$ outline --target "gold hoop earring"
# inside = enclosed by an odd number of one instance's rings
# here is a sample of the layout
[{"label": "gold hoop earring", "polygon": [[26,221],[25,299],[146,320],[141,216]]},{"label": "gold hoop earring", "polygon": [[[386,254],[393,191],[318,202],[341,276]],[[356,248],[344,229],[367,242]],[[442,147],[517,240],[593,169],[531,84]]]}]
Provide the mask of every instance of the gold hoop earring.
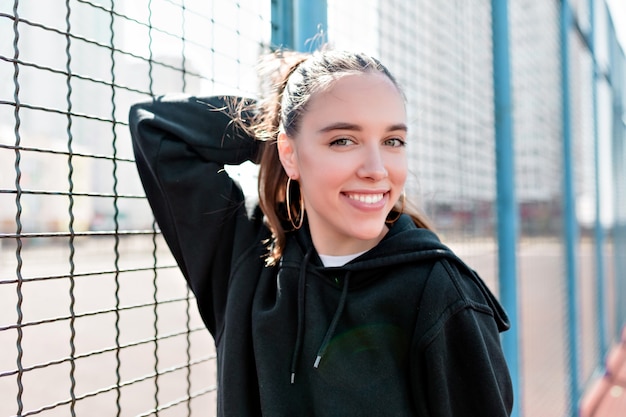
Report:
[{"label": "gold hoop earring", "polygon": [[401,205],[400,210],[397,211],[397,215],[394,219],[389,219],[389,218],[385,220],[385,223],[390,224],[392,224],[396,222],[400,217],[403,213],[406,201],[406,194],[404,190],[403,191],[400,197],[401,201]]},{"label": "gold hoop earring", "polygon": [[[301,228],[303,224],[304,216],[304,202],[301,190],[299,196],[300,213],[297,217],[292,215],[291,210],[290,194],[291,184],[292,180],[290,176],[287,181],[286,189],[285,193],[286,197],[286,206],[288,218],[295,231]],[[297,220],[297,225],[296,222],[296,218]]]}]

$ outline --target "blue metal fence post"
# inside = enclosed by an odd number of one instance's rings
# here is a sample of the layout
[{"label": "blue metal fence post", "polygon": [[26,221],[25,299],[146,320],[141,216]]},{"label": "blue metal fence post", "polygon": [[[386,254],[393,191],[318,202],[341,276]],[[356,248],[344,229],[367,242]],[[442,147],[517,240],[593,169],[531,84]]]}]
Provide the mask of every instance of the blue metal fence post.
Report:
[{"label": "blue metal fence post", "polygon": [[293,23],[294,19],[293,0],[271,0],[271,20],[272,24],[271,41],[272,46],[281,48],[292,49],[294,48],[294,34]]},{"label": "blue metal fence post", "polygon": [[567,323],[569,355],[568,361],[569,373],[569,390],[570,412],[572,417],[578,416],[577,404],[579,396],[579,373],[578,369],[579,357],[579,350],[578,346],[579,334],[578,301],[576,248],[578,241],[578,227],[576,213],[573,143],[571,128],[570,89],[569,63],[570,59],[569,50],[569,32],[572,25],[572,14],[568,0],[561,0],[560,15],[561,69],[562,104],[563,164],[564,175],[563,182],[563,218],[567,289]]},{"label": "blue metal fence post", "polygon": [[519,353],[519,327],[517,295],[517,259],[516,254],[518,235],[518,213],[515,191],[515,169],[513,135],[513,117],[508,21],[508,0],[492,0],[493,69],[496,148],[497,186],[498,255],[500,298],[509,315],[513,326],[502,338],[503,349],[510,369],[513,385],[515,400],[512,416],[520,416],[521,400]]},{"label": "blue metal fence post", "polygon": [[613,95],[613,116],[612,137],[613,169],[613,185],[615,222],[613,228],[613,257],[615,290],[613,300],[615,307],[613,337],[619,341],[623,327],[626,326],[626,275],[626,259],[623,255],[626,251],[626,111],[626,77],[624,73],[626,69],[626,59],[622,51],[618,50],[612,56],[611,66]]},{"label": "blue metal fence post", "polygon": [[272,0],[271,4],[272,24],[272,37],[271,42],[274,47],[282,47],[282,48],[306,52],[315,50],[320,38],[323,43],[326,39],[327,21],[327,0]]},{"label": "blue metal fence post", "polygon": [[614,205],[613,248],[613,257],[615,290],[613,298],[615,304],[613,336],[619,340],[623,326],[626,326],[626,270],[626,259],[623,255],[626,251],[626,56],[624,52],[625,45],[620,46],[615,36],[615,28],[612,22],[611,32],[613,39],[610,57],[610,81],[612,90],[613,102],[612,150],[613,160],[613,185]]},{"label": "blue metal fence post", "polygon": [[595,197],[595,220],[594,224],[595,246],[595,259],[596,263],[595,267],[597,287],[597,295],[598,345],[599,352],[598,361],[601,362],[608,349],[607,336],[605,290],[604,245],[604,231],[602,223],[601,212],[600,163],[599,139],[598,134],[598,103],[597,84],[599,77],[599,70],[595,50],[596,46],[595,27],[595,0],[589,0],[590,25],[589,38],[589,44],[590,54],[592,59],[593,71],[591,83],[592,91],[592,107],[593,129],[594,155]]},{"label": "blue metal fence post", "polygon": [[294,46],[296,50],[306,52],[316,50],[315,46],[320,42],[315,39],[320,35],[323,42],[327,28],[327,0],[294,0],[294,24],[295,28],[294,35]]},{"label": "blue metal fence post", "polygon": [[613,300],[615,307],[613,336],[616,340],[620,340],[623,327],[626,326],[626,284],[626,260],[623,255],[626,251],[626,213],[624,212],[626,176],[626,114],[618,101],[626,102],[626,98],[620,98],[614,101],[613,144],[613,173],[615,182],[613,187],[615,198],[615,223],[613,227],[613,257],[615,290]]}]

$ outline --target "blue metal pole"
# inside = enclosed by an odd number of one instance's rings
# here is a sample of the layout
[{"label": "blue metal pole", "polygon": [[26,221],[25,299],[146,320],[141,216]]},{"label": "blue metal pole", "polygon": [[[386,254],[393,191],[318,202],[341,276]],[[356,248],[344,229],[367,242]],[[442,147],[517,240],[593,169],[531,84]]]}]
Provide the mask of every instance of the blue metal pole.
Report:
[{"label": "blue metal pole", "polygon": [[493,62],[496,153],[498,242],[498,257],[500,298],[512,321],[512,328],[502,336],[503,351],[507,360],[512,380],[515,399],[512,416],[516,417],[520,415],[521,405],[521,380],[519,362],[519,325],[517,295],[517,268],[518,212],[515,193],[515,175],[511,81],[508,18],[508,0],[492,0],[492,16]]},{"label": "blue metal pole", "polygon": [[572,14],[568,0],[561,0],[560,21],[561,63],[562,109],[564,187],[563,194],[563,218],[567,288],[567,313],[568,321],[567,325],[569,354],[569,391],[570,411],[572,417],[578,416],[577,404],[579,397],[579,372],[578,368],[579,358],[578,339],[579,320],[577,311],[578,301],[576,247],[578,243],[578,227],[576,215],[576,205],[572,131],[571,133],[570,86],[569,63],[570,58],[569,49],[569,32],[572,25]]},{"label": "blue metal pole", "polygon": [[293,0],[271,0],[271,23],[272,27],[271,38],[271,43],[273,47],[289,49],[294,49],[294,21]]},{"label": "blue metal pole", "polygon": [[626,261],[623,255],[626,251],[626,196],[625,192],[626,188],[626,116],[622,103],[626,102],[626,98],[619,95],[621,89],[622,94],[626,93],[626,89],[620,88],[622,84],[618,78],[623,72],[620,60],[621,55],[611,54],[611,84],[613,91],[613,123],[612,127],[613,185],[614,204],[613,247],[614,282],[615,289],[613,299],[615,310],[613,315],[614,325],[612,336],[618,340],[621,336],[622,328],[626,323],[626,284]]},{"label": "blue metal pole", "polygon": [[593,68],[592,82],[592,106],[594,153],[595,198],[595,224],[594,222],[596,272],[597,292],[596,296],[597,306],[598,334],[597,332],[599,353],[598,361],[602,361],[608,350],[607,337],[607,333],[605,289],[605,278],[604,255],[603,251],[604,245],[604,231],[601,218],[601,202],[600,159],[598,129],[598,97],[597,92],[598,70],[597,57],[595,53],[595,0],[589,0],[590,25],[589,40],[589,45]]},{"label": "blue metal pole", "polygon": [[[613,92],[613,166],[615,224],[613,237],[614,251],[615,280],[616,284],[615,301],[616,308],[615,317],[615,334],[617,338],[621,337],[622,327],[626,325],[626,275],[626,260],[623,254],[626,253],[626,118],[626,74],[626,56],[623,49],[617,46],[617,40],[613,39],[614,47],[611,56],[611,84]],[[615,29],[611,32],[615,37]]]},{"label": "blue metal pole", "polygon": [[294,48],[299,51],[308,52],[315,50],[318,45],[325,42],[327,27],[327,0],[294,0],[294,24],[295,28],[294,35]]},{"label": "blue metal pole", "polygon": [[[626,145],[626,100],[624,84],[616,79],[626,68],[622,65],[626,60],[623,55],[612,61],[613,74],[618,76],[612,78],[614,98],[613,111],[613,177],[614,183],[613,187],[615,199],[614,203],[615,217],[615,223],[613,227],[613,249],[615,285],[614,303],[616,307],[614,315],[614,336],[618,341],[621,336],[622,329],[626,324],[626,277],[626,260],[623,254],[626,253]],[[622,95],[617,94],[621,91]],[[625,77],[621,78],[626,81]]]}]

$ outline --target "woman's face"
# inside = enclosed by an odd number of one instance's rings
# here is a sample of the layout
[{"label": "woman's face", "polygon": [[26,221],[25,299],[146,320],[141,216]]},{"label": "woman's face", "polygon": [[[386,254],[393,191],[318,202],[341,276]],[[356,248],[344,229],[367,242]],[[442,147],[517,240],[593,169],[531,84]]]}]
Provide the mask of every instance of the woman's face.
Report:
[{"label": "woman's face", "polygon": [[365,73],[345,76],[333,82],[329,88],[312,96],[306,106],[297,136],[292,139],[281,133],[278,144],[281,160],[288,176],[299,181],[314,245],[319,253],[327,255],[343,255],[368,250],[377,244],[388,230],[385,224],[385,219],[402,192],[407,175],[406,136],[406,112],[403,98],[397,88],[386,76],[376,73]]}]

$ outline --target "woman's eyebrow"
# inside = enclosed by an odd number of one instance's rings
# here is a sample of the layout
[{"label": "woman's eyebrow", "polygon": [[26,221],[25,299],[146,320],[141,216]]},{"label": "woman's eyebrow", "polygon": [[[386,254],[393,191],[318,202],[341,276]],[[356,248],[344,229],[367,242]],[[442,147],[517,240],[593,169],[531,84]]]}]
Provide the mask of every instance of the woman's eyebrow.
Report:
[{"label": "woman's eyebrow", "polygon": [[390,125],[392,126],[388,127],[387,131],[395,131],[400,130],[406,132],[408,131],[408,128],[406,124],[402,123],[397,123],[399,124]]},{"label": "woman's eyebrow", "polygon": [[[363,131],[363,129],[361,125],[344,122],[337,122],[326,126],[320,129],[317,133],[326,133],[335,130]],[[402,123],[398,123],[389,126],[385,131],[396,131],[400,130],[406,132],[408,129],[406,124]]]}]

